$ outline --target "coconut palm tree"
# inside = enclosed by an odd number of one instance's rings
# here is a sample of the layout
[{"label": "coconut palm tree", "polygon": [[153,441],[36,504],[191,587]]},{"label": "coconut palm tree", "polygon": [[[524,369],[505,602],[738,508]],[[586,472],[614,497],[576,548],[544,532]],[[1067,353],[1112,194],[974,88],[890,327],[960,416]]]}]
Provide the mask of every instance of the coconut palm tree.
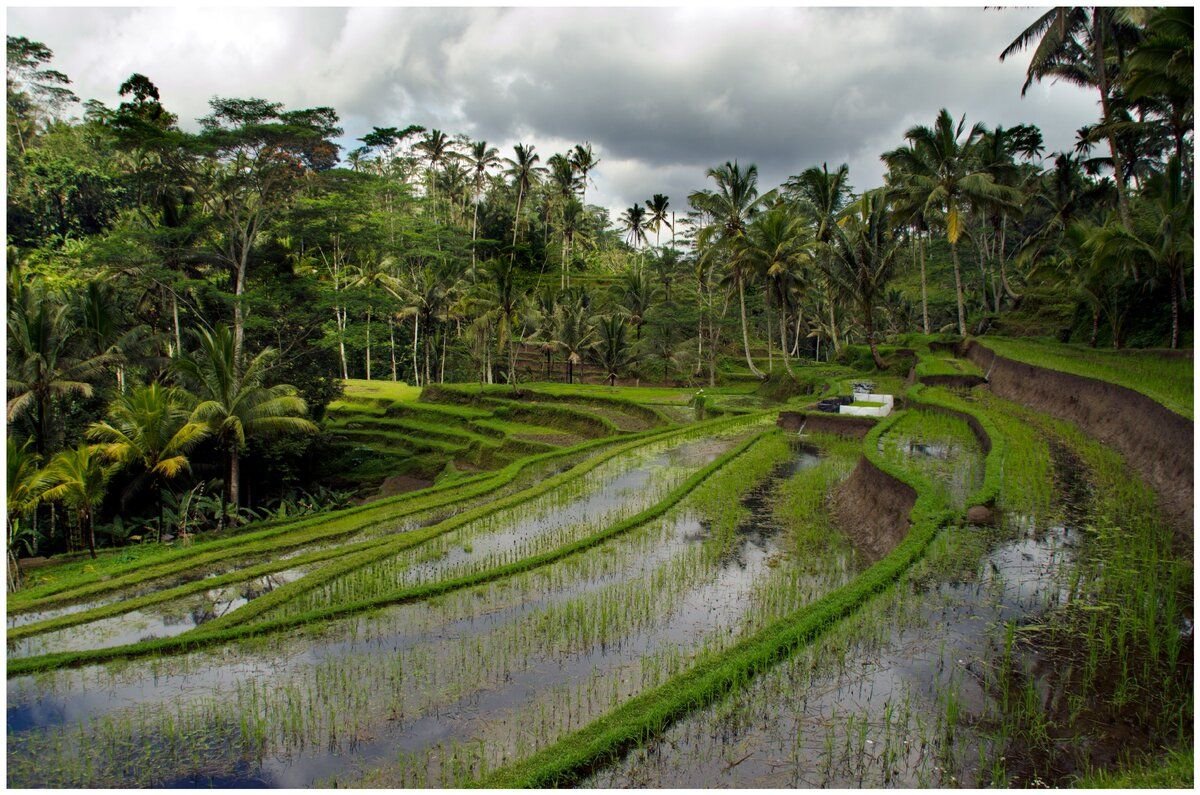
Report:
[{"label": "coconut palm tree", "polygon": [[641,341],[641,332],[650,312],[658,298],[658,287],[642,269],[631,269],[624,272],[613,288],[615,302],[628,317],[629,321],[634,327],[637,341]]},{"label": "coconut palm tree", "polygon": [[625,231],[625,241],[636,249],[646,244],[647,240],[646,230],[647,226],[646,210],[641,205],[635,204],[626,210],[620,217],[621,228]]},{"label": "coconut palm tree", "polygon": [[508,381],[516,389],[516,345],[518,340],[525,301],[525,295],[518,282],[519,270],[512,262],[506,263],[500,260],[493,260],[484,264],[478,299],[480,308],[496,317],[497,349],[506,351],[508,360]]},{"label": "coconut palm tree", "polygon": [[[93,385],[112,358],[108,354],[94,355],[82,350],[82,342],[69,305],[59,302],[41,286],[24,286],[14,292],[9,308],[8,327],[9,362],[7,418],[10,423],[27,413],[32,415],[35,450],[44,456],[55,447],[53,436],[60,427],[54,421],[55,410],[61,401],[72,396],[88,398],[93,395]],[[19,278],[14,269],[14,281]]]},{"label": "coconut palm tree", "polygon": [[939,212],[943,220],[951,250],[955,279],[959,335],[966,336],[965,304],[958,248],[958,242],[966,226],[965,216],[972,205],[991,206],[1009,204],[1016,191],[996,184],[992,176],[982,169],[974,150],[986,130],[982,124],[975,124],[965,132],[965,116],[956,124],[946,109],[941,109],[933,127],[913,126],[904,135],[911,145],[884,154],[883,159],[897,179],[900,191],[907,193],[910,204],[921,204],[926,217]]},{"label": "coconut palm tree", "polygon": [[1170,289],[1172,326],[1171,348],[1179,348],[1181,325],[1181,296],[1186,268],[1193,263],[1193,189],[1183,190],[1179,162],[1172,155],[1166,174],[1158,176],[1151,186],[1158,195],[1135,205],[1131,226],[1108,224],[1099,227],[1091,234],[1085,247],[1099,267],[1133,271],[1152,281],[1165,277]]},{"label": "coconut palm tree", "polygon": [[673,230],[673,225],[669,219],[669,198],[662,194],[654,194],[652,198],[645,202],[646,207],[649,211],[649,216],[646,222],[646,227],[654,230],[656,235],[656,247],[660,246],[660,237],[661,229],[664,225]]},{"label": "coconut palm tree", "polygon": [[581,365],[593,342],[595,332],[592,327],[588,311],[582,302],[572,302],[561,305],[558,330],[556,337],[565,354],[568,367],[568,383],[574,383],[575,365]]},{"label": "coconut palm tree", "polygon": [[744,296],[745,264],[738,254],[738,244],[750,220],[775,197],[774,190],[760,196],[757,188],[758,168],[752,164],[744,170],[735,162],[727,162],[721,166],[709,169],[705,175],[716,182],[717,189],[693,192],[688,198],[691,205],[707,217],[708,221],[696,234],[696,244],[703,258],[714,258],[721,261],[728,269],[738,293],[744,351],[749,369],[756,377],[766,377],[754,364],[750,353],[749,338]]},{"label": "coconut palm tree", "polygon": [[10,435],[7,439],[7,471],[6,484],[8,585],[10,592],[20,587],[21,575],[18,558],[18,549],[23,545],[30,554],[36,537],[29,527],[22,525],[22,521],[31,514],[41,500],[46,488],[45,475],[39,467],[41,457],[31,448],[33,440],[26,440],[24,444],[18,444],[15,438]]},{"label": "coconut palm tree", "polygon": [[86,528],[88,548],[92,557],[96,558],[94,523],[94,510],[104,498],[107,485],[114,468],[106,463],[96,449],[85,444],[81,444],[75,448],[58,453],[50,462],[44,473],[47,487],[41,498],[45,500],[61,502],[75,511],[77,532],[76,539]]},{"label": "coconut palm tree", "polygon": [[528,146],[519,143],[514,146],[514,158],[503,160],[508,166],[506,173],[512,180],[517,190],[517,198],[514,219],[511,261],[515,261],[515,251],[520,225],[520,215],[523,201],[533,186],[539,183],[546,169],[537,165],[540,158],[532,145]]},{"label": "coconut palm tree", "polygon": [[427,174],[435,202],[437,197],[437,188],[436,176],[438,168],[451,160],[454,156],[454,141],[443,132],[437,129],[431,129],[424,138],[415,144],[414,148],[422,153],[428,165]]},{"label": "coconut palm tree", "polygon": [[589,173],[598,166],[601,161],[596,156],[590,143],[585,142],[574,147],[569,156],[570,162],[579,174],[581,178],[580,187],[581,191],[580,202],[586,202],[586,191]]},{"label": "coconut palm tree", "polygon": [[616,314],[601,318],[598,328],[599,334],[594,350],[594,359],[604,370],[610,386],[614,386],[619,373],[630,365],[634,360],[634,350],[627,340],[627,326],[624,318]]},{"label": "coconut palm tree", "polygon": [[159,519],[158,534],[160,542],[163,530],[163,508],[167,483],[190,469],[188,455],[192,448],[210,433],[210,426],[191,420],[187,397],[175,390],[152,382],[121,395],[109,406],[109,420],[94,423],[87,431],[88,438],[97,443],[97,450],[105,459],[124,467],[135,466],[141,469],[139,480],[149,479],[158,486]]},{"label": "coconut palm tree", "polygon": [[[826,163],[820,167],[810,167],[797,176],[788,179],[784,185],[785,196],[796,204],[814,227],[814,239],[825,247],[830,242],[832,229],[849,199],[851,189],[848,180],[848,166],[843,163],[831,172]],[[828,301],[828,330],[836,352],[841,346],[836,319],[835,301]],[[823,247],[818,254],[822,272],[828,272],[829,251]],[[833,285],[826,283],[826,294],[833,295]]]},{"label": "coconut palm tree", "polygon": [[[786,311],[788,283],[806,262],[810,262],[816,246],[803,219],[786,205],[780,205],[758,215],[749,225],[740,243],[741,255],[750,267],[773,287],[778,309],[778,331],[785,367],[790,375],[792,371],[788,355]],[[771,343],[771,332],[768,327],[768,348]]]},{"label": "coconut palm tree", "polygon": [[318,427],[304,416],[308,405],[289,384],[266,385],[269,365],[277,355],[274,349],[266,348],[243,364],[235,355],[234,338],[227,326],[217,325],[212,332],[203,329],[192,332],[197,344],[197,351],[174,361],[176,372],[190,392],[193,406],[189,421],[207,426],[210,434],[218,439],[228,456],[227,499],[236,508],[240,503],[240,460],[248,438],[288,433],[316,433]]},{"label": "coconut palm tree", "polygon": [[570,289],[570,263],[576,242],[589,243],[591,238],[588,233],[587,214],[583,203],[576,198],[572,198],[562,205],[560,216],[563,251],[562,251],[563,273],[560,282],[560,289]]},{"label": "coconut palm tree", "polygon": [[1022,92],[1023,97],[1033,82],[1044,79],[1063,80],[1080,86],[1096,88],[1100,95],[1101,123],[1106,131],[1118,194],[1118,204],[1122,221],[1128,228],[1131,219],[1124,158],[1117,141],[1115,104],[1116,76],[1109,61],[1122,62],[1125,53],[1137,42],[1138,31],[1118,7],[1056,7],[1044,13],[1012,41],[1000,54],[1001,61],[1026,49],[1033,50]]},{"label": "coconut palm tree", "polygon": [[886,366],[877,349],[874,321],[876,305],[893,273],[897,257],[898,246],[885,191],[880,190],[866,193],[848,209],[841,222],[833,227],[831,240],[833,253],[831,274],[844,293],[853,298],[862,317],[870,350],[876,367],[882,370]]},{"label": "coconut palm tree", "polygon": [[1145,37],[1130,54],[1125,64],[1123,86],[1128,99],[1135,102],[1157,97],[1165,104],[1163,115],[1175,145],[1175,157],[1180,161],[1183,174],[1190,183],[1192,177],[1185,137],[1194,127],[1194,10],[1187,7],[1169,7],[1148,11],[1144,9],[1122,9],[1127,16],[1145,16]]},{"label": "coconut palm tree", "polygon": [[395,262],[391,257],[379,257],[368,254],[353,267],[347,286],[364,290],[368,296],[366,326],[365,369],[366,380],[371,380],[372,363],[371,350],[371,323],[374,306],[369,297],[373,292],[376,298],[380,297],[378,291],[383,291],[394,297],[398,297],[398,281],[394,274]]},{"label": "coconut palm tree", "polygon": [[472,224],[472,269],[476,262],[476,248],[479,205],[483,190],[487,182],[488,172],[502,163],[497,149],[488,146],[487,141],[476,141],[471,144],[469,153],[461,156],[466,160],[471,178],[471,182],[474,189]]}]

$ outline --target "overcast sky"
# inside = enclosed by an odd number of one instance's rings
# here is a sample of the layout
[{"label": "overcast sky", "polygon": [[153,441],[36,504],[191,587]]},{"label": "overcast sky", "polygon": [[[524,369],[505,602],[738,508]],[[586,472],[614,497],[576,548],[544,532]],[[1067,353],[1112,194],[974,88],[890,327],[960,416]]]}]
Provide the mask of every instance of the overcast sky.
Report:
[{"label": "overcast sky", "polygon": [[347,147],[373,126],[424,125],[487,140],[508,156],[514,142],[534,143],[543,159],[580,141],[591,141],[602,161],[587,199],[616,211],[660,191],[682,212],[688,192],[705,186],[704,169],[729,159],[758,164],[764,189],[811,165],[847,162],[856,189],[878,186],[882,175],[879,153],[902,143],[903,131],[915,123],[931,124],[941,106],[990,126],[1032,122],[1042,128],[1049,151],[1071,146],[1076,128],[1099,117],[1095,95],[1066,85],[1036,85],[1020,97],[1027,56],[1000,63],[997,55],[1041,9],[985,10],[979,8],[755,9],[372,8],[118,9],[8,9],[8,32],[46,43],[81,97],[117,104],[116,87],[132,72],[143,72],[159,86],[164,104],[187,124],[205,113],[211,96],[259,96],[295,107],[330,105],[340,113]]}]

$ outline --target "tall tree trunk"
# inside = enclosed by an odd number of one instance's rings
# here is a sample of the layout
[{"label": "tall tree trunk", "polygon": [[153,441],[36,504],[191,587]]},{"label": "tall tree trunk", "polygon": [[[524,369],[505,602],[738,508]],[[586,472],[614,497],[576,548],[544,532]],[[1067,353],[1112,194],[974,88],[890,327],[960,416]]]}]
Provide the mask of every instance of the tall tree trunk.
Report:
[{"label": "tall tree trunk", "polygon": [[413,317],[414,323],[412,349],[412,361],[414,386],[420,387],[421,383],[418,358],[419,313],[414,313]]},{"label": "tall tree trunk", "polygon": [[178,307],[178,298],[173,288],[172,291],[172,306],[173,324],[175,344],[175,351],[176,355],[182,355],[181,334]]},{"label": "tall tree trunk", "polygon": [[957,242],[950,243],[955,279],[959,335],[965,338],[966,334],[964,296],[958,253]]},{"label": "tall tree trunk", "polygon": [[741,328],[744,346],[744,351],[747,363],[750,370],[753,375],[760,379],[764,378],[764,374],[754,365],[750,352],[748,334],[748,328],[744,297],[743,280],[739,273],[736,277],[738,291],[740,312]]},{"label": "tall tree trunk", "polygon": [[1093,307],[1092,312],[1092,329],[1089,344],[1090,348],[1096,348],[1098,344],[1098,340],[1100,319],[1100,309],[1097,307]]},{"label": "tall tree trunk", "polygon": [[366,380],[371,381],[371,338],[370,334],[371,330],[371,307],[368,305],[367,312],[366,335]]},{"label": "tall tree trunk", "polygon": [[90,555],[93,559],[97,558],[95,539],[95,533],[94,516],[90,509],[86,511],[86,518],[88,533],[88,547]]},{"label": "tall tree trunk", "polygon": [[786,342],[787,336],[787,331],[786,314],[783,310],[784,301],[782,295],[779,300],[780,305],[780,309],[778,313],[779,337],[781,350],[781,355],[786,371],[789,375],[793,375],[793,371],[791,366]]},{"label": "tall tree trunk", "polygon": [[335,314],[337,325],[339,332],[339,355],[343,380],[348,380],[348,365],[344,340],[346,328],[346,312],[345,307],[339,308],[335,306]]},{"label": "tall tree trunk", "polygon": [[478,215],[479,191],[477,187],[474,205],[472,228],[472,235],[471,258],[472,270],[473,272],[476,264],[477,219]]},{"label": "tall tree trunk", "polygon": [[398,381],[395,337],[395,321],[393,316],[389,314],[390,355],[391,363],[391,370],[392,382]]},{"label": "tall tree trunk", "polygon": [[1171,268],[1170,274],[1171,292],[1172,331],[1171,342],[1171,349],[1177,349],[1180,344],[1180,317],[1181,313],[1180,300],[1180,276],[1178,268]]},{"label": "tall tree trunk", "polygon": [[768,372],[773,374],[773,357],[772,330],[770,300],[770,290],[769,279],[764,284],[764,301],[765,317],[766,337],[768,356]]},{"label": "tall tree trunk", "polygon": [[240,506],[240,456],[235,444],[230,446],[228,468],[229,469],[228,500],[236,515],[236,512]]},{"label": "tall tree trunk", "polygon": [[922,315],[923,321],[923,333],[928,336],[931,332],[930,327],[927,296],[926,257],[925,239],[922,232],[918,229],[918,250],[920,262],[921,286]]},{"label": "tall tree trunk", "polygon": [[512,247],[510,254],[510,266],[515,260],[515,249],[519,227],[519,218],[523,195],[523,186],[519,186],[516,208],[514,219],[514,223]]},{"label": "tall tree trunk", "polygon": [[1103,16],[1098,8],[1092,8],[1093,24],[1092,40],[1093,48],[1093,63],[1101,102],[1102,118],[1106,127],[1106,137],[1108,141],[1114,169],[1114,180],[1118,195],[1118,209],[1123,226],[1128,230],[1132,229],[1131,214],[1125,179],[1125,166],[1124,159],[1117,144],[1115,133],[1111,126],[1113,122],[1109,92],[1109,85],[1104,48],[1106,38],[1103,33]]},{"label": "tall tree trunk", "polygon": [[879,353],[877,347],[873,315],[874,305],[863,305],[861,308],[864,315],[864,320],[869,348],[876,368],[881,371],[885,369],[886,365]]}]

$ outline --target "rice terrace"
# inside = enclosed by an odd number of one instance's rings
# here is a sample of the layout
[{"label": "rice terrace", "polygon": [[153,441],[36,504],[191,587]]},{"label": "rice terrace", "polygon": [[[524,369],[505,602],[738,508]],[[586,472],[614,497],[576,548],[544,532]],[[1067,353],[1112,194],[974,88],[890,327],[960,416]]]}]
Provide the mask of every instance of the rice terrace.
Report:
[{"label": "rice terrace", "polygon": [[714,9],[269,8],[213,9],[7,9],[7,786],[14,788],[673,788],[1194,787],[1194,252],[1193,12],[1192,8]]}]

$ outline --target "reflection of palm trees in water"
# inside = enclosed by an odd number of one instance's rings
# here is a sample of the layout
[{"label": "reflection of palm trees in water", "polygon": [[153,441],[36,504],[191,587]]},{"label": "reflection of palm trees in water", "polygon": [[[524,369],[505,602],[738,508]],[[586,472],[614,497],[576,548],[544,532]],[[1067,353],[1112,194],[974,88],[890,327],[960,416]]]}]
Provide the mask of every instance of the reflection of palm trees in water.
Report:
[{"label": "reflection of palm trees in water", "polygon": [[205,592],[206,600],[191,611],[191,617],[194,625],[198,626],[224,615],[256,598],[272,591],[285,583],[286,579],[277,573],[265,575],[242,585],[236,596],[232,598],[221,598],[227,592],[220,590]]}]

